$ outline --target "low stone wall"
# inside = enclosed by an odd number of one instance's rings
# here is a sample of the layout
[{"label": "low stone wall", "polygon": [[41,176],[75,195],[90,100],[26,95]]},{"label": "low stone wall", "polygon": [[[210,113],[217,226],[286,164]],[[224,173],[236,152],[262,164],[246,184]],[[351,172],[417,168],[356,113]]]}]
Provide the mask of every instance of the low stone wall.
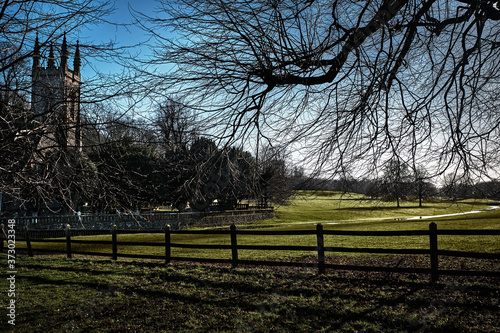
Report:
[{"label": "low stone wall", "polygon": [[[27,217],[15,218],[16,222],[16,227],[20,232],[26,225],[31,230],[64,230],[69,223],[71,229],[88,230],[111,230],[114,224],[120,230],[155,230],[164,229],[167,224],[170,225],[172,230],[178,230],[196,227],[211,227],[245,223],[258,220],[273,218],[274,214],[273,209],[263,209],[259,210],[200,213],[161,213],[134,215],[117,214],[109,215],[83,215],[40,217]],[[0,222],[7,226],[7,219],[1,218]]]},{"label": "low stone wall", "polygon": [[[198,220],[188,220],[190,219],[183,220],[176,226],[177,230],[195,227],[211,227],[228,226],[232,224],[243,224],[248,222],[261,220],[274,218],[274,212],[273,211],[269,212],[257,212],[250,214],[241,214],[237,215],[223,214],[205,216]],[[175,230],[172,226],[172,230]]]}]

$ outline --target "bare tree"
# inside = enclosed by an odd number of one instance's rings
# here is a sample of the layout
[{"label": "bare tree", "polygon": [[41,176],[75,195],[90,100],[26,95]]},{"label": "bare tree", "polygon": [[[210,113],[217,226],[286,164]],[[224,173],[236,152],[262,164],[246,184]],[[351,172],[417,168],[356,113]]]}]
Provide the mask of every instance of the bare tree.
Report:
[{"label": "bare tree", "polygon": [[412,191],[419,200],[419,207],[423,207],[423,199],[431,197],[437,194],[437,186],[429,181],[430,177],[426,169],[422,166],[416,166],[412,168],[413,187],[417,186]]},{"label": "bare tree", "polygon": [[159,105],[154,123],[156,131],[160,136],[158,140],[165,150],[172,150],[185,148],[196,139],[199,134],[199,127],[197,123],[196,114],[180,101],[169,99],[167,99],[163,104]]},{"label": "bare tree", "polygon": [[[106,16],[113,11],[109,1],[65,0],[16,1],[5,0],[0,5],[0,89],[2,109],[0,117],[0,192],[4,201],[19,209],[37,209],[52,202],[57,202],[66,208],[73,209],[90,190],[86,185],[93,184],[86,176],[93,177],[93,167],[76,146],[69,150],[63,142],[81,142],[79,103],[82,96],[89,96],[88,91],[96,87],[89,78],[84,89],[69,90],[69,86],[57,87],[47,84],[49,78],[43,77],[45,81],[32,79],[41,67],[73,74],[74,82],[80,82],[81,59],[90,60],[89,54],[96,53],[95,58],[103,59],[112,54],[118,54],[110,45],[93,45],[77,42],[76,37],[83,28],[104,22]],[[45,100],[41,100],[38,91],[44,91]],[[70,52],[75,62],[68,64]],[[67,43],[66,35],[75,41]],[[61,104],[66,105],[63,113]],[[67,117],[72,117],[73,121],[69,122]],[[91,99],[82,98],[89,103]],[[91,95],[97,95],[95,90]]]},{"label": "bare tree", "polygon": [[303,148],[318,168],[335,173],[346,167],[365,172],[375,169],[394,157],[411,164],[413,160],[432,166],[433,174],[439,174],[451,169],[460,169],[466,173],[485,174],[498,166],[500,117],[498,96],[500,63],[500,3],[495,0],[436,0],[416,1],[400,0],[350,1],[314,0],[310,1],[276,0],[235,1],[205,0],[162,1],[157,16],[148,18],[137,14],[138,22],[156,38],[155,57],[148,65],[168,66],[169,70],[162,75],[156,70],[146,78],[154,97],[163,93],[188,95],[204,114],[204,120],[211,121],[220,138],[239,140],[259,136],[290,147]]},{"label": "bare tree", "polygon": [[450,173],[445,175],[443,187],[441,189],[442,193],[447,197],[455,200],[458,199],[463,199],[468,197],[472,192],[473,187],[474,183],[467,175],[461,174],[457,175],[457,174]]},{"label": "bare tree", "polygon": [[272,146],[264,146],[259,152],[257,163],[257,170],[258,174],[257,185],[257,193],[264,206],[267,206],[269,202],[280,204],[286,203],[292,194],[293,185],[290,172],[287,163],[287,154],[286,149]]},{"label": "bare tree", "polygon": [[[0,40],[2,44],[2,51],[9,50],[0,54],[0,73],[31,59],[34,54],[34,44],[37,31],[41,38],[41,48],[45,48],[56,41],[61,40],[64,33],[71,34],[79,29],[104,22],[106,17],[113,11],[109,1],[96,1],[46,0],[37,1],[27,0],[18,1],[6,0],[0,6]],[[105,46],[87,45],[92,49],[110,55],[112,46],[109,44]]]},{"label": "bare tree", "polygon": [[408,186],[410,175],[408,165],[397,159],[390,159],[384,167],[383,181],[382,184],[384,196],[392,200],[396,199],[397,206],[399,209],[400,205],[400,200],[408,194]]}]

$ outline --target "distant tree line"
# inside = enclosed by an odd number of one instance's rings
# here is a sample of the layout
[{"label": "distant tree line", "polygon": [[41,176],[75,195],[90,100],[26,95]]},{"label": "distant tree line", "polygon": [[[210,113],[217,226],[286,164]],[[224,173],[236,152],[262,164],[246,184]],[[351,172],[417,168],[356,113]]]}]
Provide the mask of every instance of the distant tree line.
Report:
[{"label": "distant tree line", "polygon": [[335,179],[329,179],[318,177],[307,178],[300,172],[295,172],[293,178],[294,190],[327,191],[352,192],[366,195],[373,198],[390,201],[395,201],[398,208],[401,200],[419,200],[420,206],[424,200],[439,197],[455,200],[471,198],[483,198],[495,200],[500,200],[500,180],[495,180],[478,182],[474,182],[462,176],[451,174],[444,177],[444,182],[439,186],[434,179],[427,176],[424,168],[417,168],[415,172],[411,172],[408,167],[394,160],[389,160],[380,178],[365,178],[357,179],[353,177],[346,176]]}]

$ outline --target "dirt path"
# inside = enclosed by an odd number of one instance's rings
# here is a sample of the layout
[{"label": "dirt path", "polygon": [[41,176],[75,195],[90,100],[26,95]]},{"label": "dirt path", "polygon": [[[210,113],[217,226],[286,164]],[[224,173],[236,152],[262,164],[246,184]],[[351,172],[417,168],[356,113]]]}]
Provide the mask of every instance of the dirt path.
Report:
[{"label": "dirt path", "polygon": [[[415,220],[426,219],[446,217],[453,216],[458,216],[462,215],[473,214],[489,211],[495,210],[500,208],[500,206],[492,205],[488,208],[484,209],[458,213],[445,214],[439,215],[420,216],[408,217],[395,218],[392,220]],[[378,220],[391,220],[391,218],[374,218],[372,219],[363,219],[359,221],[348,221],[336,222],[332,222],[322,221],[324,222],[316,221],[312,222],[313,223],[336,224],[348,224],[355,223]]]},{"label": "dirt path", "polygon": [[467,212],[457,213],[439,215],[427,216],[417,216],[406,218],[403,219],[407,220],[412,220],[423,219],[436,218],[452,216],[456,216],[463,215],[479,213],[487,211],[495,210],[499,208],[499,206],[490,206],[490,208],[488,208],[480,210],[476,210]]}]

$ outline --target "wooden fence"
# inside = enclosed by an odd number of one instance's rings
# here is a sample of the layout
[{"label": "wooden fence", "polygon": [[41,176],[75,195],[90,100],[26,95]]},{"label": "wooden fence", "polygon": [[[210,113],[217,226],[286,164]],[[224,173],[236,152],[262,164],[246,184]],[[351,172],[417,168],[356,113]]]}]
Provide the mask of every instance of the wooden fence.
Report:
[{"label": "wooden fence", "polygon": [[[77,230],[71,230],[69,224],[64,231],[64,239],[36,239],[36,243],[66,243],[66,251],[58,251],[65,253],[67,257],[71,258],[73,254],[99,256],[110,256],[110,253],[79,251],[72,250],[72,244],[78,244],[111,245],[111,258],[115,260],[119,257],[128,258],[155,259],[165,260],[166,265],[172,261],[190,261],[206,263],[225,263],[230,264],[235,268],[242,265],[289,266],[317,268],[320,274],[324,274],[326,269],[393,272],[400,273],[416,273],[431,274],[431,281],[438,281],[440,275],[481,276],[500,277],[500,271],[457,270],[439,269],[439,256],[500,260],[500,254],[442,250],[438,250],[438,235],[444,235],[477,236],[475,235],[500,236],[500,230],[437,230],[436,223],[430,223],[428,230],[399,231],[356,231],[324,230],[322,225],[318,224],[315,230],[276,231],[262,230],[237,229],[235,225],[231,225],[230,230],[171,230],[168,224],[164,230],[117,230],[116,225],[111,231],[111,240],[76,240],[71,237],[81,233]],[[428,268],[367,266],[328,264],[325,258],[326,252],[347,253],[366,253],[389,254],[424,255],[430,256],[430,264]],[[325,246],[325,235],[390,237],[399,236],[427,236],[429,240],[429,249],[394,249],[372,248],[357,248]],[[238,258],[239,250],[286,251],[310,251],[317,254],[317,261],[313,263],[259,260],[243,260]],[[270,245],[238,245],[238,235],[280,235],[284,236],[297,235],[316,235],[316,246]],[[171,234],[226,235],[230,236],[230,245],[187,244],[173,243],[171,239]],[[231,250],[231,259],[201,258],[171,256],[171,248],[200,249],[212,249]],[[133,233],[164,233],[164,241],[160,243],[146,242],[128,242],[118,241],[118,234],[130,234]],[[119,253],[118,246],[142,246],[163,247],[165,251],[163,256]],[[32,258],[34,250],[30,236],[32,232],[25,227],[24,233],[28,254]],[[39,252],[58,252],[55,250],[35,249]],[[3,253],[3,239],[0,245],[0,249]]]}]

